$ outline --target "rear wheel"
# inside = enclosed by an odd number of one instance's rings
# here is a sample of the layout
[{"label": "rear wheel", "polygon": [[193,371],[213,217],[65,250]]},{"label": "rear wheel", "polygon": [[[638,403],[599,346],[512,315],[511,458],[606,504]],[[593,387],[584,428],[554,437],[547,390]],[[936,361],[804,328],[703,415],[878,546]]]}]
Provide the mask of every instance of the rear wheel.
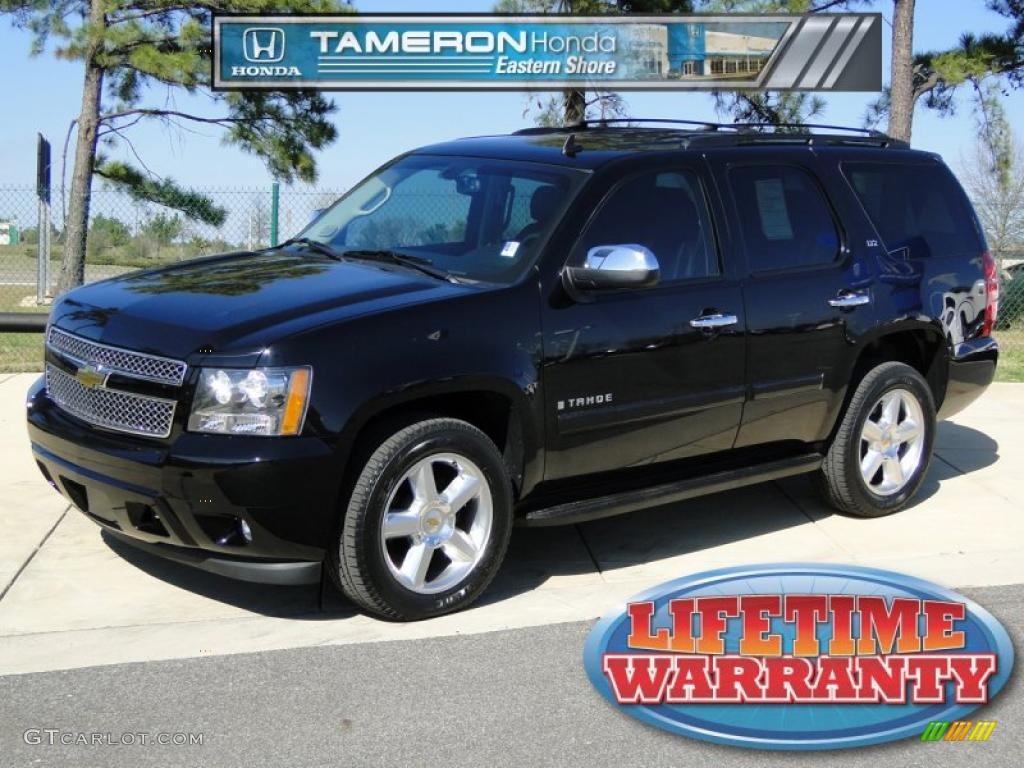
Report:
[{"label": "rear wheel", "polygon": [[819,478],[819,485],[826,500],[841,511],[862,517],[878,517],[900,510],[914,496],[924,479],[931,461],[935,430],[935,406],[931,391],[924,379],[916,370],[902,363],[886,362],[870,370],[858,384],[827,454]]},{"label": "rear wheel", "polygon": [[468,423],[452,419],[427,419],[400,430],[374,450],[355,484],[328,567],[344,594],[370,613],[397,620],[416,620],[459,610],[474,601],[494,578],[504,556],[511,530],[511,488],[499,451],[485,434]]}]

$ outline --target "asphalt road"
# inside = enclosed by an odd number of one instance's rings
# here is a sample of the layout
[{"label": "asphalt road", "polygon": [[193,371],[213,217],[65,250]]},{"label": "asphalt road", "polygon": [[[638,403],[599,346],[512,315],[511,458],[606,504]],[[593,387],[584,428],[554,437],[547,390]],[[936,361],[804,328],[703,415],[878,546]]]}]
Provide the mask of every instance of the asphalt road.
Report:
[{"label": "asphalt road", "polygon": [[[837,753],[768,753],[719,746],[680,738],[640,724],[613,709],[592,689],[582,670],[581,653],[588,621],[468,636],[313,648],[86,668],[66,671],[0,677],[0,766],[132,766],[420,766],[705,766],[726,767],[799,766],[1018,766],[1023,745],[1024,697],[1017,674],[980,717],[999,721],[989,743],[923,743],[913,740]],[[53,745],[24,743],[26,729],[55,729],[67,733],[149,733],[202,733],[202,745]],[[1002,621],[1019,647],[1024,636],[1024,585],[1020,586],[963,590]]]}]

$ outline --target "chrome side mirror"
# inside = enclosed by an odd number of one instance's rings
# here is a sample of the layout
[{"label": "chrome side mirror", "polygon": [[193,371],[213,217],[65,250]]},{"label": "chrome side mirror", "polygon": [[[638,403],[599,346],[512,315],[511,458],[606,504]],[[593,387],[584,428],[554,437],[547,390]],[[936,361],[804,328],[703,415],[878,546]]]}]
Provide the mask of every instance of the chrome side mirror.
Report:
[{"label": "chrome side mirror", "polygon": [[660,268],[657,259],[652,251],[643,245],[635,244],[619,244],[592,247],[588,252],[582,267],[568,267],[565,271],[565,276],[573,288],[582,291],[591,291],[645,288],[657,285],[660,278]]}]

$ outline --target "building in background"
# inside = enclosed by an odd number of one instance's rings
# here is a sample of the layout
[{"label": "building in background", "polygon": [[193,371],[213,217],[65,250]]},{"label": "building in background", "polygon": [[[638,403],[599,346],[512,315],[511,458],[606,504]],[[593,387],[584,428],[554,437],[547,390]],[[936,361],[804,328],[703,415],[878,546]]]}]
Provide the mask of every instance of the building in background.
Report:
[{"label": "building in background", "polygon": [[20,233],[16,222],[10,221],[0,221],[0,245],[17,245],[20,241]]},{"label": "building in background", "polygon": [[[740,79],[748,79],[762,70],[773,52],[786,25],[761,25],[758,35],[741,25],[715,24],[688,24],[678,23],[669,25],[647,24],[629,25],[628,32],[630,61],[633,71],[654,78],[690,78],[735,76]],[[778,36],[770,36],[777,28]]]}]

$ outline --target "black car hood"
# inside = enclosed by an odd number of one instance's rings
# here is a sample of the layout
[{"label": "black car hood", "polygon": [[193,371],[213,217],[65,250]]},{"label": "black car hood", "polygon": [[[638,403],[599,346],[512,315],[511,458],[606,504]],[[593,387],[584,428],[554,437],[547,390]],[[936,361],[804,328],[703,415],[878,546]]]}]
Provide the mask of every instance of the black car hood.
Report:
[{"label": "black car hood", "polygon": [[399,266],[361,261],[337,261],[315,253],[283,251],[231,254],[133,273],[80,287],[61,298],[55,305],[50,320],[60,327],[99,342],[182,359],[196,353],[250,355],[281,336],[287,324],[287,333],[351,314],[362,314],[469,290],[464,286],[444,282]]}]

